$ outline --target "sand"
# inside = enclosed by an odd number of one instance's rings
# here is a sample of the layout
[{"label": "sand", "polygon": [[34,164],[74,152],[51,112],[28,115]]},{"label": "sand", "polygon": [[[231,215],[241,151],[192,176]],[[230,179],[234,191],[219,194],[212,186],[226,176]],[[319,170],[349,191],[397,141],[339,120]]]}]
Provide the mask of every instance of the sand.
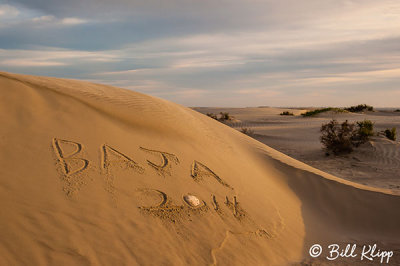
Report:
[{"label": "sand", "polygon": [[[163,100],[119,88],[78,81],[4,73],[0,73],[0,211],[0,265],[273,265],[294,265],[320,262],[311,259],[308,253],[310,246],[316,243],[377,243],[382,247],[392,250],[399,247],[400,231],[399,197],[390,190],[370,187],[339,178],[296,160],[198,112]],[[398,250],[390,262],[399,262]]]},{"label": "sand", "polygon": [[[212,113],[227,112],[234,116],[233,120],[227,123],[239,131],[243,127],[251,129],[255,133],[251,136],[259,141],[309,165],[339,177],[362,184],[379,188],[389,189],[395,193],[400,195],[400,142],[387,139],[381,132],[388,128],[396,127],[400,131],[400,112],[393,112],[393,109],[378,109],[374,112],[354,113],[347,113],[327,112],[311,117],[303,117],[299,114],[304,113],[307,109],[259,108],[194,108],[203,113]],[[330,122],[331,118],[341,122],[347,120],[351,122],[370,120],[374,123],[374,131],[380,134],[374,136],[366,143],[354,150],[351,154],[338,156],[331,154],[327,157],[319,140],[321,124]],[[279,114],[285,111],[293,112],[294,116],[283,116]],[[400,140],[400,136],[398,131],[396,140]]]}]

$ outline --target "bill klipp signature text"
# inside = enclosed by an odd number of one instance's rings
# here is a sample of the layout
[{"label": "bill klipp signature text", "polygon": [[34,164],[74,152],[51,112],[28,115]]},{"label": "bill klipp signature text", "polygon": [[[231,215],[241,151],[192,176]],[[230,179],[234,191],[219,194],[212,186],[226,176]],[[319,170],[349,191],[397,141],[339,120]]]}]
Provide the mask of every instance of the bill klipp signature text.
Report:
[{"label": "bill klipp signature text", "polygon": [[[357,244],[348,244],[343,247],[337,244],[331,244],[327,246],[327,254],[326,259],[332,261],[333,261],[339,258],[358,258],[362,261],[378,261],[381,263],[388,263],[393,256],[393,251],[386,250],[382,250],[378,249],[377,244],[369,245],[364,245],[360,248],[357,247]],[[310,247],[309,252],[310,256],[314,258],[318,257],[322,254],[323,250],[322,246],[318,244],[315,244]],[[359,248],[361,252],[356,252]]]}]

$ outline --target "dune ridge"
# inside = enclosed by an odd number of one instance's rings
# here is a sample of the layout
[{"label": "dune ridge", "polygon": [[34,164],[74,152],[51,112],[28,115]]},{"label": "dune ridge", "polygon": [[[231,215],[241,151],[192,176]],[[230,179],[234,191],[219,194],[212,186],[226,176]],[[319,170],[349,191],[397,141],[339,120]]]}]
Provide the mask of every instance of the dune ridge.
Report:
[{"label": "dune ridge", "polygon": [[[234,130],[192,110],[167,101],[135,92],[108,86],[79,81],[5,73],[0,72],[0,120],[2,125],[0,133],[0,202],[3,213],[0,228],[3,236],[0,241],[0,264],[91,265],[134,265],[138,264],[197,265],[219,264],[226,265],[285,265],[309,260],[308,249],[314,243],[375,241],[398,249],[400,236],[400,198],[388,190],[372,188],[341,179],[318,170],[291,158]],[[185,199],[188,195],[197,197],[200,206],[191,206]]]}]

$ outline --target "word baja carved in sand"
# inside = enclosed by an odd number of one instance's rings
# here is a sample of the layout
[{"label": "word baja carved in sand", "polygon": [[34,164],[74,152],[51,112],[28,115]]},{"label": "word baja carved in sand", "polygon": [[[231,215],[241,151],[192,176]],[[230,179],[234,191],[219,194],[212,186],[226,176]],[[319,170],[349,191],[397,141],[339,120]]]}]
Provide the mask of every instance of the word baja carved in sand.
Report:
[{"label": "word baja carved in sand", "polygon": [[[229,215],[241,223],[245,221],[251,224],[254,230],[250,232],[260,236],[270,236],[264,230],[254,224],[239,203],[236,196],[231,195],[235,189],[217,175],[217,174],[204,164],[194,159],[187,177],[197,183],[202,183],[214,180],[225,189],[230,196],[225,196],[225,199],[212,193],[208,203],[203,199],[192,193],[183,194],[180,199],[181,204],[177,205],[174,200],[163,191],[150,188],[141,188],[136,190],[139,202],[141,198],[143,206],[138,207],[142,213],[151,215],[174,223],[180,219],[191,219],[191,214],[196,214],[200,215],[208,212],[212,210],[224,220],[226,215]],[[52,141],[52,146],[58,161],[62,175],[63,189],[67,196],[72,196],[85,182],[85,171],[92,167],[93,169],[93,162],[84,158],[85,153],[83,144],[73,141],[55,138]],[[100,166],[100,171],[105,177],[105,188],[113,197],[115,193],[113,172],[118,168],[126,170],[131,170],[137,174],[142,175],[146,172],[146,167],[141,165],[129,156],[107,144],[103,144],[100,148],[101,157]],[[147,165],[161,176],[171,175],[171,170],[173,165],[178,165],[180,162],[177,156],[171,153],[140,147],[138,148],[150,156],[161,158],[161,163],[156,163],[149,159],[146,159]],[[148,200],[143,203],[143,199],[150,199],[150,203]]]},{"label": "word baja carved in sand", "polygon": [[[83,150],[83,145],[77,142],[54,138],[52,141],[54,151],[62,167],[63,173],[67,179],[82,172],[88,168],[90,161],[78,156]],[[116,166],[133,169],[137,173],[142,174],[145,172],[145,168],[126,155],[107,144],[103,144],[101,147],[101,168],[109,175],[111,166]],[[140,150],[153,154],[157,154],[161,157],[162,163],[159,165],[149,160],[147,160],[148,165],[155,169],[159,174],[163,176],[166,174],[171,175],[171,170],[172,164],[179,165],[179,159],[175,154],[140,147]],[[191,167],[191,176],[195,181],[200,182],[205,177],[210,177],[215,179],[223,186],[233,189],[231,186],[224,181],[208,167],[198,161],[194,160]],[[67,146],[74,151],[67,153],[65,150]]]}]

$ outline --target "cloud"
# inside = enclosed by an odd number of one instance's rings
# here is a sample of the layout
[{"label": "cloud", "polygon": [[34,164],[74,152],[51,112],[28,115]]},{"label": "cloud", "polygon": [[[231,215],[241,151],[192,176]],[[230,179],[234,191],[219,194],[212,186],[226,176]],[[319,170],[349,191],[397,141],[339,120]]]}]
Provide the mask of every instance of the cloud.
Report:
[{"label": "cloud", "polygon": [[2,21],[0,28],[0,65],[4,70],[31,74],[49,75],[90,80],[140,91],[188,105],[285,105],[323,105],[342,104],[343,94],[349,95],[350,103],[362,93],[364,98],[380,104],[395,105],[395,98],[386,96],[395,91],[399,83],[400,55],[400,31],[400,2],[393,0],[374,1],[370,0],[284,0],[280,1],[266,0],[226,0],[218,1],[172,0],[167,2],[130,0],[73,0],[69,1],[53,0],[0,0],[0,20],[2,7],[6,5],[17,12],[14,18]]},{"label": "cloud", "polygon": [[35,17],[31,20],[36,23],[39,22],[39,23],[44,22],[51,22],[56,20],[56,18],[54,16],[50,15],[43,15],[45,16]]},{"label": "cloud", "polygon": [[14,17],[19,15],[20,13],[18,9],[10,5],[0,5],[0,18]]},{"label": "cloud", "polygon": [[68,18],[64,18],[60,20],[61,24],[66,25],[77,25],[87,23],[87,20],[78,18],[70,17]]},{"label": "cloud", "polygon": [[41,67],[56,66],[60,66],[65,65],[65,63],[52,61],[40,60],[19,59],[8,59],[10,60],[5,60],[0,62],[1,65],[9,66],[13,66],[32,67]]},{"label": "cloud", "polygon": [[88,23],[88,21],[84,19],[77,18],[71,17],[59,19],[52,15],[45,15],[43,16],[35,17],[31,19],[31,21],[40,25],[45,26],[52,26],[50,27],[59,26],[74,26],[82,24]]},{"label": "cloud", "polygon": [[76,66],[77,63],[82,64],[96,64],[99,62],[115,62],[119,60],[110,52],[99,52],[79,51],[60,49],[47,47],[40,50],[10,50],[0,49],[0,66],[7,67],[17,67],[22,69],[26,69],[30,67],[38,67],[36,68],[54,66]]},{"label": "cloud", "polygon": [[193,57],[188,59],[184,59],[178,60],[170,67],[175,68],[213,68],[217,67],[217,68],[235,65],[242,64],[244,64],[244,57],[242,60],[240,57],[232,56],[220,56],[212,55],[214,56],[206,57]]},{"label": "cloud", "polygon": [[0,18],[1,26],[6,27],[18,28],[19,27],[25,27],[29,29],[33,26],[41,25],[42,26],[73,26],[87,23],[90,21],[82,18],[65,16],[63,17],[58,17],[53,14],[49,14],[43,13],[28,9],[24,6],[17,6],[6,4],[1,4],[2,1],[0,0]]}]

